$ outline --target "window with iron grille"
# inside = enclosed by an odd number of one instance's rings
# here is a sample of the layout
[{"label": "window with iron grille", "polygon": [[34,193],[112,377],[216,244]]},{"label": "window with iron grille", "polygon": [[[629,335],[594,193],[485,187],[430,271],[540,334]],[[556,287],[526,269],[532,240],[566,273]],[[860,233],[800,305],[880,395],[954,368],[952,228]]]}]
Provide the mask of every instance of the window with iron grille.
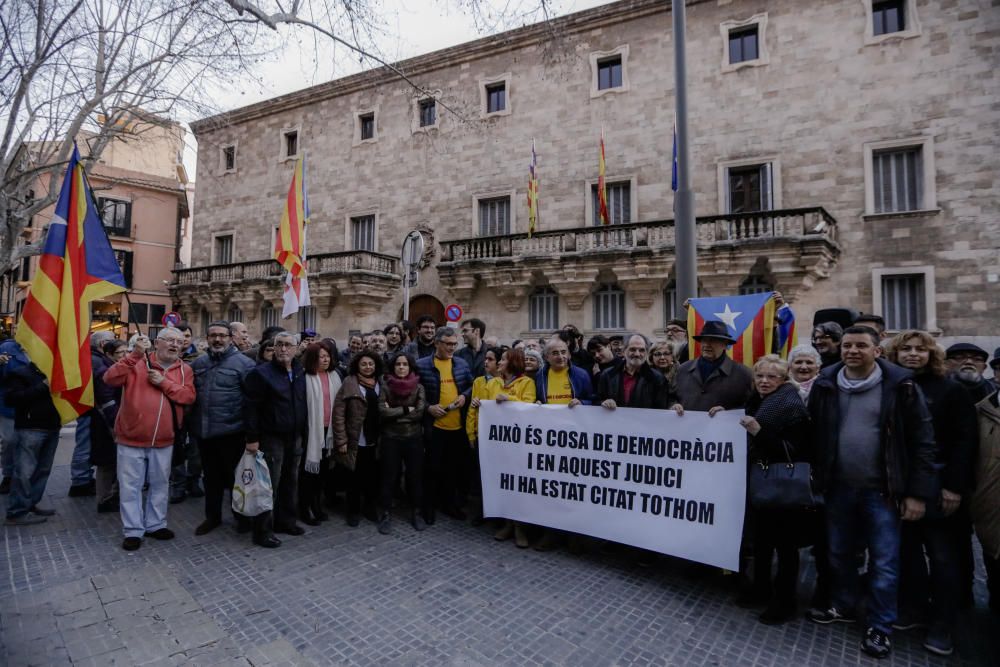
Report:
[{"label": "window with iron grille", "polygon": [[604,285],[593,294],[594,310],[594,329],[609,329],[616,330],[625,328],[625,292],[616,285]]},{"label": "window with iron grille", "polygon": [[886,324],[886,328],[891,330],[918,329],[926,329],[926,308],[925,279],[923,274],[897,274],[895,275],[883,275],[881,279],[882,293],[882,313]]},{"label": "window with iron grille", "polygon": [[755,275],[751,275],[744,280],[741,284],[738,291],[739,295],[745,295],[758,294],[775,291],[772,285],[760,276]]},{"label": "window with iron grille", "polygon": [[433,126],[437,123],[436,110],[436,102],[433,98],[419,101],[419,123],[420,127],[426,127]]},{"label": "window with iron grille", "polygon": [[873,34],[877,36],[897,32],[905,31],[905,0],[884,0],[872,3],[872,20]]},{"label": "window with iron grille", "polygon": [[923,205],[923,181],[922,148],[918,146],[872,152],[872,170],[874,197],[874,209],[876,213],[901,212],[919,210]]},{"label": "window with iron grille", "polygon": [[236,149],[235,145],[224,146],[222,150],[223,156],[223,166],[225,171],[230,171],[235,170],[235,163]]},{"label": "window with iron grille", "polygon": [[352,242],[354,250],[375,251],[375,215],[366,215],[351,218],[351,224]]},{"label": "window with iron grille", "polygon": [[619,55],[614,57],[598,61],[597,65],[598,73],[598,89],[603,90],[613,88],[620,88],[623,84],[623,80],[622,76],[623,72],[622,57]]},{"label": "window with iron grille", "polygon": [[231,303],[228,310],[227,316],[228,322],[243,322],[243,314],[241,309],[235,303]]},{"label": "window with iron grille", "polygon": [[758,25],[750,26],[732,30],[729,33],[729,61],[731,65],[758,59]]},{"label": "window with iron grille", "polygon": [[[631,222],[631,200],[630,181],[621,181],[623,182],[606,183],[605,189],[607,200],[609,224],[627,224]],[[600,212],[600,206],[598,196],[598,187],[595,183],[591,188],[593,212],[593,224],[597,226],[601,225]]]},{"label": "window with iron grille", "polygon": [[294,157],[298,155],[298,131],[289,131],[284,133],[284,141],[285,157]]},{"label": "window with iron grille", "polygon": [[280,311],[276,308],[270,305],[264,305],[261,309],[262,328],[266,329],[266,328],[279,325]]},{"label": "window with iron grille", "polygon": [[506,109],[506,83],[494,83],[486,86],[487,100],[487,113],[499,112]]},{"label": "window with iron grille", "polygon": [[233,262],[233,235],[223,235],[215,237],[215,264],[229,264]]},{"label": "window with iron grille", "polygon": [[558,328],[558,294],[551,288],[538,288],[534,293],[529,296],[529,329],[533,331],[552,331]]},{"label": "window with iron grille", "polygon": [[315,307],[310,306],[299,307],[298,315],[299,325],[299,331],[303,331],[306,329],[316,329],[317,323],[317,312]]},{"label": "window with iron grille", "polygon": [[773,209],[772,172],[772,163],[728,168],[728,195],[729,213],[744,213],[769,210]]},{"label": "window with iron grille", "polygon": [[663,292],[664,308],[664,320],[665,324],[671,320],[682,317],[678,312],[677,296],[676,287],[676,282],[672,281],[666,287]]},{"label": "window with iron grille", "polygon": [[375,117],[374,113],[366,113],[359,116],[360,130],[360,140],[366,140],[373,139],[375,135]]},{"label": "window with iron grille", "polygon": [[118,200],[107,198],[98,198],[98,208],[101,214],[102,223],[108,235],[126,236],[130,236],[131,224],[131,202]]},{"label": "window with iron grille", "polygon": [[505,196],[478,200],[479,224],[479,236],[494,236],[510,234],[510,196]]},{"label": "window with iron grille", "polygon": [[[207,337],[208,331],[208,327],[212,319],[206,308],[202,308],[200,312],[200,336],[204,338]],[[192,331],[193,334],[193,328]]]}]

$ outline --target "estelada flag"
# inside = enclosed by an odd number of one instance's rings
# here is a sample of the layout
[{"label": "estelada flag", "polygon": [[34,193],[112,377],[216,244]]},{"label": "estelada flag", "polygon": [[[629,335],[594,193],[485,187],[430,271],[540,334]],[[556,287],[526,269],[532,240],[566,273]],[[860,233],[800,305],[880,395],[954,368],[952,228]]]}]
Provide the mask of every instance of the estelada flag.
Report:
[{"label": "estelada flag", "polygon": [[94,407],[94,398],[90,343],[91,301],[127,290],[125,281],[95,205],[76,146],[74,146],[36,271],[23,310],[16,337],[30,359],[48,378],[53,401],[64,423],[71,421]]},{"label": "estelada flag", "polygon": [[738,362],[751,367],[757,359],[772,352],[775,311],[774,300],[771,291],[759,294],[696,298],[690,300],[689,304],[687,325],[689,340],[690,359],[697,359],[700,355],[700,344],[692,338],[699,333],[706,321],[719,321],[725,324],[730,334],[737,342],[730,349],[732,358]]},{"label": "estelada flag", "polygon": [[796,344],[796,334],[795,317],[791,308],[787,304],[783,304],[775,313],[775,319],[777,323],[777,334],[778,338],[777,343],[778,353],[783,359],[787,359],[790,351]]}]

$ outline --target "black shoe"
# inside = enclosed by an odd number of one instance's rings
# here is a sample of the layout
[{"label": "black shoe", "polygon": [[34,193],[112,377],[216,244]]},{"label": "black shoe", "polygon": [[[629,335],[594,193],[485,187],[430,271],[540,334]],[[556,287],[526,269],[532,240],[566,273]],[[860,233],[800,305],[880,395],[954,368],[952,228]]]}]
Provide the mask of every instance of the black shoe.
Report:
[{"label": "black shoe", "polygon": [[794,604],[790,605],[776,603],[772,603],[758,616],[758,620],[765,625],[779,625],[794,619],[796,614]]},{"label": "black shoe", "polygon": [[451,518],[455,520],[462,521],[466,520],[466,514],[460,508],[454,507],[456,508],[447,508],[441,511],[442,513]]},{"label": "black shoe", "polygon": [[837,622],[848,623],[852,623],[856,622],[856,618],[853,613],[843,612],[832,606],[825,610],[811,609],[807,612],[807,618],[814,623],[823,624],[831,624]]},{"label": "black shoe", "polygon": [[278,548],[281,544],[281,540],[271,534],[270,536],[261,537],[253,539],[253,543],[264,548]]},{"label": "black shoe", "polygon": [[317,519],[313,519],[311,515],[304,513],[299,515],[300,520],[305,524],[312,527],[319,526],[321,522]]},{"label": "black shoe", "polygon": [[321,510],[318,502],[313,508],[313,513],[315,517],[319,522],[323,522],[329,520],[329,514]]},{"label": "black shoe", "polygon": [[142,542],[141,538],[135,537],[126,537],[123,541],[122,548],[127,551],[134,551],[139,549]]},{"label": "black shoe", "polygon": [[70,497],[81,497],[96,496],[96,482],[92,480],[86,484],[71,486],[68,495]]},{"label": "black shoe", "polygon": [[378,525],[378,532],[383,535],[387,535],[391,534],[391,521],[390,517],[388,513],[384,513],[379,520]]},{"label": "black shoe", "polygon": [[295,536],[300,536],[305,534],[305,530],[301,527],[297,525],[293,524],[288,526],[276,526],[273,532],[280,533]]},{"label": "black shoe", "polygon": [[119,497],[115,496],[97,504],[97,513],[103,513],[118,512],[120,508],[120,501]]},{"label": "black shoe", "polygon": [[165,527],[151,532],[147,532],[145,536],[151,537],[158,540],[169,540],[173,539],[175,535],[173,531]]},{"label": "black shoe", "polygon": [[360,522],[360,515],[355,513],[349,513],[346,518],[346,522],[349,527],[355,527],[359,526]]},{"label": "black shoe", "polygon": [[9,494],[11,486],[12,480],[10,477],[4,477],[0,483],[0,495],[5,495]]},{"label": "black shoe", "polygon": [[892,623],[892,629],[899,631],[903,631],[927,628],[927,624],[922,616],[912,613],[904,612],[899,615],[896,621]]},{"label": "black shoe", "polygon": [[425,522],[428,526],[434,526],[436,519],[436,515],[435,510],[431,509],[422,511],[422,515]]},{"label": "black shoe", "polygon": [[891,641],[889,635],[874,628],[868,628],[862,641],[861,646],[863,651],[870,656],[881,659],[887,657],[891,651]]},{"label": "black shoe", "polygon": [[178,504],[182,502],[186,499],[187,495],[187,491],[183,490],[176,491],[172,490],[170,491],[169,504]]},{"label": "black shoe", "polygon": [[949,656],[953,654],[954,650],[954,646],[950,631],[942,630],[932,629],[927,635],[923,645],[925,649],[934,654],[942,656]]},{"label": "black shoe", "polygon": [[236,517],[236,530],[237,534],[244,534],[249,533],[252,529],[252,519],[241,515]]},{"label": "black shoe", "polygon": [[411,524],[416,531],[421,531],[426,530],[427,524],[423,517],[420,513],[414,512],[411,520]]},{"label": "black shoe", "polygon": [[216,528],[221,525],[221,520],[212,518],[204,521],[196,528],[195,533],[196,536],[202,536],[208,534]]},{"label": "black shoe", "polygon": [[202,498],[205,494],[200,481],[196,479],[188,485],[187,494],[188,495],[193,498]]},{"label": "black shoe", "polygon": [[374,523],[377,523],[379,519],[377,512],[372,508],[368,508],[370,509],[363,510],[362,514],[365,519]]},{"label": "black shoe", "polygon": [[37,516],[41,516],[46,517],[55,516],[57,512],[53,509],[47,508],[42,508],[37,506],[33,506],[29,511],[33,514]]}]

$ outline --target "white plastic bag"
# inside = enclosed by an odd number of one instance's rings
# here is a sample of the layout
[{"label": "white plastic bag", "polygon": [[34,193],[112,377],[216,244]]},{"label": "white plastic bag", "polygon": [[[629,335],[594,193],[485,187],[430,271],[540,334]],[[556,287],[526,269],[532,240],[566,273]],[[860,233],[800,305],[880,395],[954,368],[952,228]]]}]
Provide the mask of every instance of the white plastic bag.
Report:
[{"label": "white plastic bag", "polygon": [[235,471],[235,481],[232,494],[232,507],[234,511],[244,516],[253,517],[273,509],[273,493],[269,470],[262,452],[255,453],[245,452]]}]

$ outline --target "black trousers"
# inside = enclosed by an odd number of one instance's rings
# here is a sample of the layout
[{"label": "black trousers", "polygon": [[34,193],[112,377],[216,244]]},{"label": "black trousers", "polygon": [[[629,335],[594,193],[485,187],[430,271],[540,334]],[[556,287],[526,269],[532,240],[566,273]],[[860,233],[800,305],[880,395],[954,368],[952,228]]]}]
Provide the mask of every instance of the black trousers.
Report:
[{"label": "black trousers", "polygon": [[358,447],[354,471],[348,472],[346,497],[347,511],[348,515],[356,515],[361,512],[362,506],[374,508],[379,492],[379,472],[375,446]]},{"label": "black trousers", "polygon": [[468,491],[469,446],[465,430],[445,430],[434,427],[425,439],[424,488],[428,490],[424,498],[424,512],[434,511],[435,505],[446,510],[459,509],[464,505]]},{"label": "black trousers", "polygon": [[205,496],[205,515],[207,519],[221,521],[225,490],[232,490],[234,483],[234,472],[245,450],[245,434],[241,432],[215,438],[201,439],[198,442],[204,478]]},{"label": "black trousers", "polygon": [[405,483],[411,510],[420,510],[423,506],[423,463],[424,456],[422,435],[402,439],[382,437],[379,445],[380,453],[379,465],[381,477],[380,486],[380,506],[382,511],[388,512],[392,505],[393,496],[401,467],[405,467]]},{"label": "black trousers", "polygon": [[[761,509],[756,511],[753,527],[753,541],[754,567],[753,588],[756,593],[771,598],[781,605],[788,607],[795,607],[799,562],[799,554],[793,527],[801,522],[801,518],[796,510],[773,510]],[[772,581],[772,558],[777,553],[777,572]]]},{"label": "black trousers", "polygon": [[269,535],[275,525],[281,527],[289,527],[296,524],[296,509],[299,462],[301,455],[301,440],[297,438],[285,439],[263,434],[260,439],[260,449],[263,453],[268,466],[272,484],[274,509],[262,527],[263,532]]},{"label": "black trousers", "polygon": [[963,537],[962,527],[950,517],[927,519],[915,522],[903,522],[901,540],[899,595],[899,607],[915,614],[928,616],[935,630],[951,633],[959,607],[961,569],[958,543]]}]

